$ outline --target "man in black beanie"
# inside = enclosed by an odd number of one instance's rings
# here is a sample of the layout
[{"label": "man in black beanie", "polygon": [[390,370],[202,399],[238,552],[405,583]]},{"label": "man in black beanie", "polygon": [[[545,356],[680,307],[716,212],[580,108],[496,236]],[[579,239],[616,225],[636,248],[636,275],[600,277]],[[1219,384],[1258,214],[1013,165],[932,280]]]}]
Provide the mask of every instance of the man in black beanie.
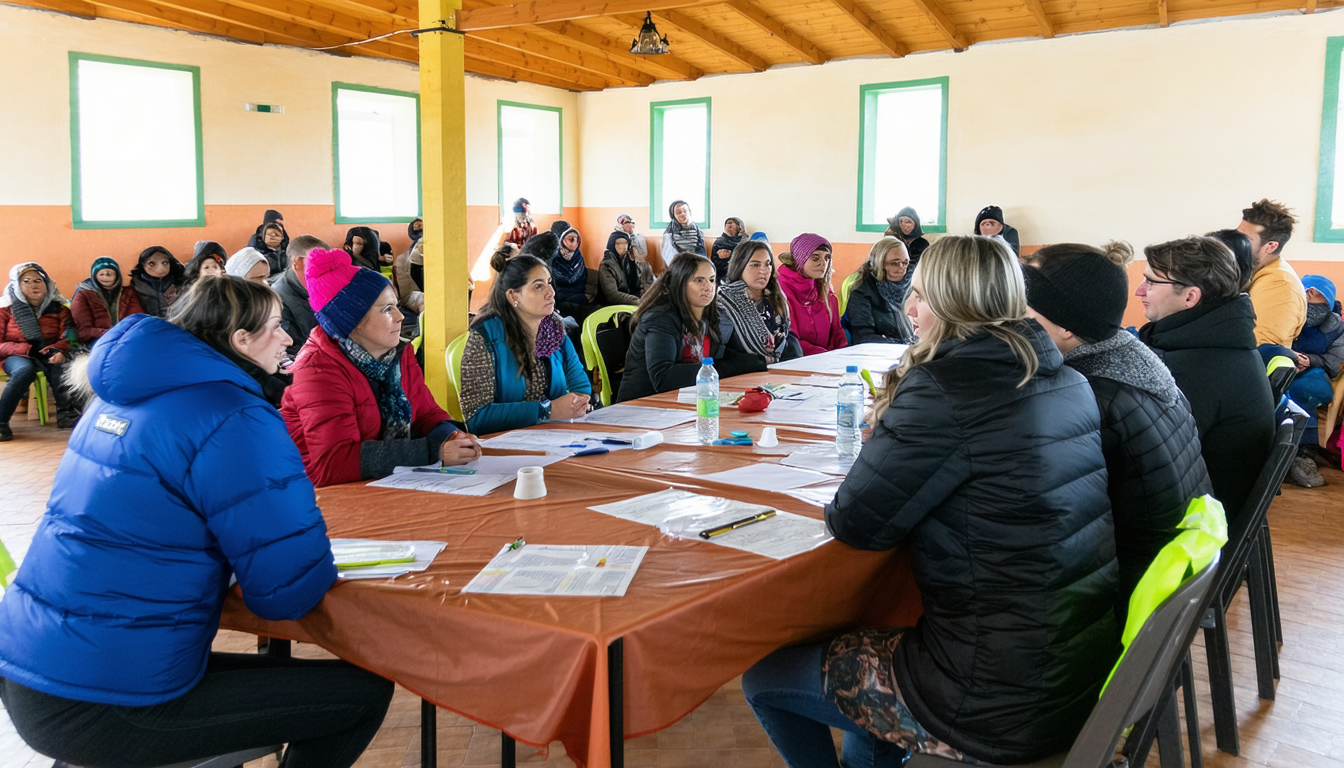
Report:
[{"label": "man in black beanie", "polygon": [[1201,453],[1197,427],[1186,400],[1166,366],[1150,349],[1120,326],[1130,292],[1124,266],[1133,256],[1127,243],[1109,243],[1105,251],[1078,243],[1047,246],[1033,255],[1036,266],[1024,266],[1029,315],[1044,327],[1064,356],[1065,364],[1084,374],[1092,387],[1101,417],[1101,430],[1120,569],[1120,593],[1116,608],[1118,620],[1123,624],[1131,592],[1159,550],[1173,537],[1190,499],[1213,491]]}]

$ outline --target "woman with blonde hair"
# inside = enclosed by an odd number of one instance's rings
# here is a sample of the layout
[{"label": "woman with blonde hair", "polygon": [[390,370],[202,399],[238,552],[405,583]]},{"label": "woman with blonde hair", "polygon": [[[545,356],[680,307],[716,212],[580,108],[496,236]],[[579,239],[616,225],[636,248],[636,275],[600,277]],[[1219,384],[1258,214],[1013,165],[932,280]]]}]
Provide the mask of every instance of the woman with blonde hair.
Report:
[{"label": "woman with blonde hair", "polygon": [[838,298],[832,286],[832,244],[819,234],[805,233],[794,238],[787,253],[779,254],[782,266],[778,273],[779,284],[788,301],[791,316],[790,323],[792,331],[799,341],[804,355],[811,355],[847,346],[847,340],[841,324]]},{"label": "woman with blonde hair", "polygon": [[852,344],[875,342],[911,344],[917,339],[904,306],[910,280],[906,279],[912,268],[910,255],[901,240],[895,237],[883,237],[873,245],[866,260],[858,272],[859,276],[849,295],[844,320],[850,331]]},{"label": "woman with blonde hair", "polygon": [[745,673],[743,692],[788,766],[838,766],[829,727],[845,730],[844,765],[900,766],[908,753],[929,753],[957,760],[1009,764],[1029,762],[1067,749],[1083,725],[1117,653],[1119,634],[1112,608],[1117,586],[1117,564],[1096,405],[1084,376],[1063,365],[1061,355],[1041,326],[1026,318],[1023,276],[1010,249],[984,237],[947,237],[929,247],[917,268],[907,308],[922,338],[888,376],[871,437],[824,515],[836,539],[860,549],[881,550],[907,543],[925,614],[913,628],[875,628],[846,633],[830,641],[779,650]]}]

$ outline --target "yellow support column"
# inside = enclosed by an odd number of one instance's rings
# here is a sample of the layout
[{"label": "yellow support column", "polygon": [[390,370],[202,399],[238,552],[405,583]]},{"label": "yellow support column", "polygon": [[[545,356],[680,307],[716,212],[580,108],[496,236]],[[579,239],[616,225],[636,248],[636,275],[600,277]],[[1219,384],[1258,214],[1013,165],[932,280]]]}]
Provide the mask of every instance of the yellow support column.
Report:
[{"label": "yellow support column", "polygon": [[[450,389],[444,354],[449,341],[466,331],[468,314],[468,272],[465,161],[464,77],[464,44],[462,35],[449,32],[426,32],[419,35],[421,135],[426,305],[425,354],[427,385],[441,404],[448,402]],[[420,27],[455,26],[455,12],[461,8],[462,0],[419,0]]]}]

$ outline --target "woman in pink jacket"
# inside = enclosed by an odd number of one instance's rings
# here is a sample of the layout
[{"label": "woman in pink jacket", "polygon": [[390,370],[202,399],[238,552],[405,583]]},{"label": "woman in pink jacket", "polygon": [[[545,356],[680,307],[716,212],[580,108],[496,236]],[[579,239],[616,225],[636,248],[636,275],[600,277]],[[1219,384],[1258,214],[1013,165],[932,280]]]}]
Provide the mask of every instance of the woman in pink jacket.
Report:
[{"label": "woman in pink jacket", "polygon": [[842,326],[837,296],[831,286],[832,266],[832,247],[829,241],[817,234],[805,233],[793,238],[788,253],[780,255],[781,267],[778,271],[778,281],[789,303],[791,329],[800,342],[804,355],[811,355],[848,346]]}]

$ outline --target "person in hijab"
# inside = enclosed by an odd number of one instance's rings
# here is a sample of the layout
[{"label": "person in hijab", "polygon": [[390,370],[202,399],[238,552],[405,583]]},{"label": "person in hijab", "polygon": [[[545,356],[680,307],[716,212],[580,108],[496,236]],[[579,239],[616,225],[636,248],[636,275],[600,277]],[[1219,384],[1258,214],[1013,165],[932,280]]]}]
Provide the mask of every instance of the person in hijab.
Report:
[{"label": "person in hijab", "polygon": [[113,257],[104,256],[96,258],[91,267],[89,278],[79,283],[72,297],[70,310],[79,340],[91,348],[101,336],[126,317],[143,312],[134,289],[124,289],[121,269]]},{"label": "person in hijab", "polygon": [[929,245],[929,241],[924,237],[919,216],[913,207],[906,207],[901,209],[896,216],[888,220],[889,226],[883,236],[899,238],[904,245],[909,256],[910,264],[905,276],[901,282],[902,288],[907,290],[919,261],[920,257]]},{"label": "person in hijab", "polygon": [[167,249],[160,246],[151,246],[140,253],[137,263],[130,276],[131,284],[138,296],[139,302],[145,314],[161,318],[166,316],[169,308],[185,290],[185,271],[183,266]]},{"label": "person in hijab", "polygon": [[563,316],[572,318],[579,325],[598,306],[594,301],[597,294],[598,282],[596,272],[587,269],[581,249],[582,237],[574,227],[567,227],[560,236],[557,252],[550,265],[555,286],[556,311]]},{"label": "person in hijab", "polygon": [[655,279],[652,269],[646,260],[639,259],[631,247],[629,237],[624,233],[613,233],[609,242],[613,243],[605,253],[599,268],[599,298],[604,305],[616,305],[620,304],[637,305],[645,291],[651,286]]},{"label": "person in hijab", "polygon": [[412,245],[419,241],[423,235],[423,220],[417,217],[408,224],[408,236]]},{"label": "person in hijab", "polygon": [[214,241],[199,241],[195,244],[193,258],[185,265],[184,276],[184,288],[189,287],[202,277],[211,277],[225,274],[225,266],[229,255],[220,244]]},{"label": "person in hijab", "polygon": [[505,242],[514,243],[520,247],[538,232],[530,213],[530,202],[525,198],[520,197],[513,203],[514,225],[506,238]]},{"label": "person in hijab", "polygon": [[676,200],[669,207],[669,222],[662,238],[662,250],[661,255],[664,263],[669,265],[678,253],[693,253],[703,256],[707,256],[703,232],[693,219],[690,207],[684,200]]},{"label": "person in hijab", "polygon": [[625,235],[636,258],[647,260],[648,256],[647,242],[644,235],[637,233],[634,219],[628,214],[623,213],[618,216],[616,224],[608,239],[606,250],[612,250],[615,238],[621,235]]},{"label": "person in hijab", "polygon": [[913,344],[916,340],[912,324],[905,307],[912,261],[901,239],[896,237],[883,237],[873,245],[867,258],[858,271],[859,276],[849,295],[843,319],[851,334],[851,343],[890,343]]},{"label": "person in hijab", "polygon": [[72,428],[79,417],[77,406],[66,394],[63,379],[70,356],[70,337],[74,333],[72,316],[55,284],[40,265],[33,261],[14,265],[9,274],[9,282],[0,301],[0,366],[9,378],[0,394],[0,442],[11,440],[10,418],[40,372],[45,374],[57,402],[57,426],[62,429]]},{"label": "person in hijab", "polygon": [[283,253],[287,248],[290,240],[287,234],[282,214],[278,210],[269,209],[265,211],[262,225],[258,226],[254,234],[249,241],[248,246],[261,251],[260,245],[263,244],[264,229],[271,224],[279,225],[283,237],[277,248]]},{"label": "person in hijab", "polygon": [[982,209],[977,216],[975,226],[975,234],[987,237],[1000,239],[1008,245],[1016,256],[1020,257],[1020,250],[1019,237],[1016,229],[1006,224],[1002,210],[999,206],[991,205]]},{"label": "person in hijab", "polygon": [[736,217],[731,217],[724,221],[723,233],[714,242],[709,255],[711,262],[714,266],[719,284],[724,285],[729,263],[734,248],[746,237],[745,226],[741,219]]},{"label": "person in hijab", "polygon": [[258,246],[249,246],[264,256],[268,263],[270,277],[280,273],[288,266],[286,252],[289,240],[282,226],[273,222],[263,225],[262,234]]},{"label": "person in hijab", "polygon": [[381,250],[380,239],[375,231],[365,226],[357,226],[348,230],[343,247],[350,257],[353,265],[379,272],[379,261]]},{"label": "person in hijab", "polygon": [[231,256],[225,266],[225,270],[228,275],[238,277],[264,285],[268,284],[269,264],[264,256],[256,250],[251,248],[244,248]]}]

